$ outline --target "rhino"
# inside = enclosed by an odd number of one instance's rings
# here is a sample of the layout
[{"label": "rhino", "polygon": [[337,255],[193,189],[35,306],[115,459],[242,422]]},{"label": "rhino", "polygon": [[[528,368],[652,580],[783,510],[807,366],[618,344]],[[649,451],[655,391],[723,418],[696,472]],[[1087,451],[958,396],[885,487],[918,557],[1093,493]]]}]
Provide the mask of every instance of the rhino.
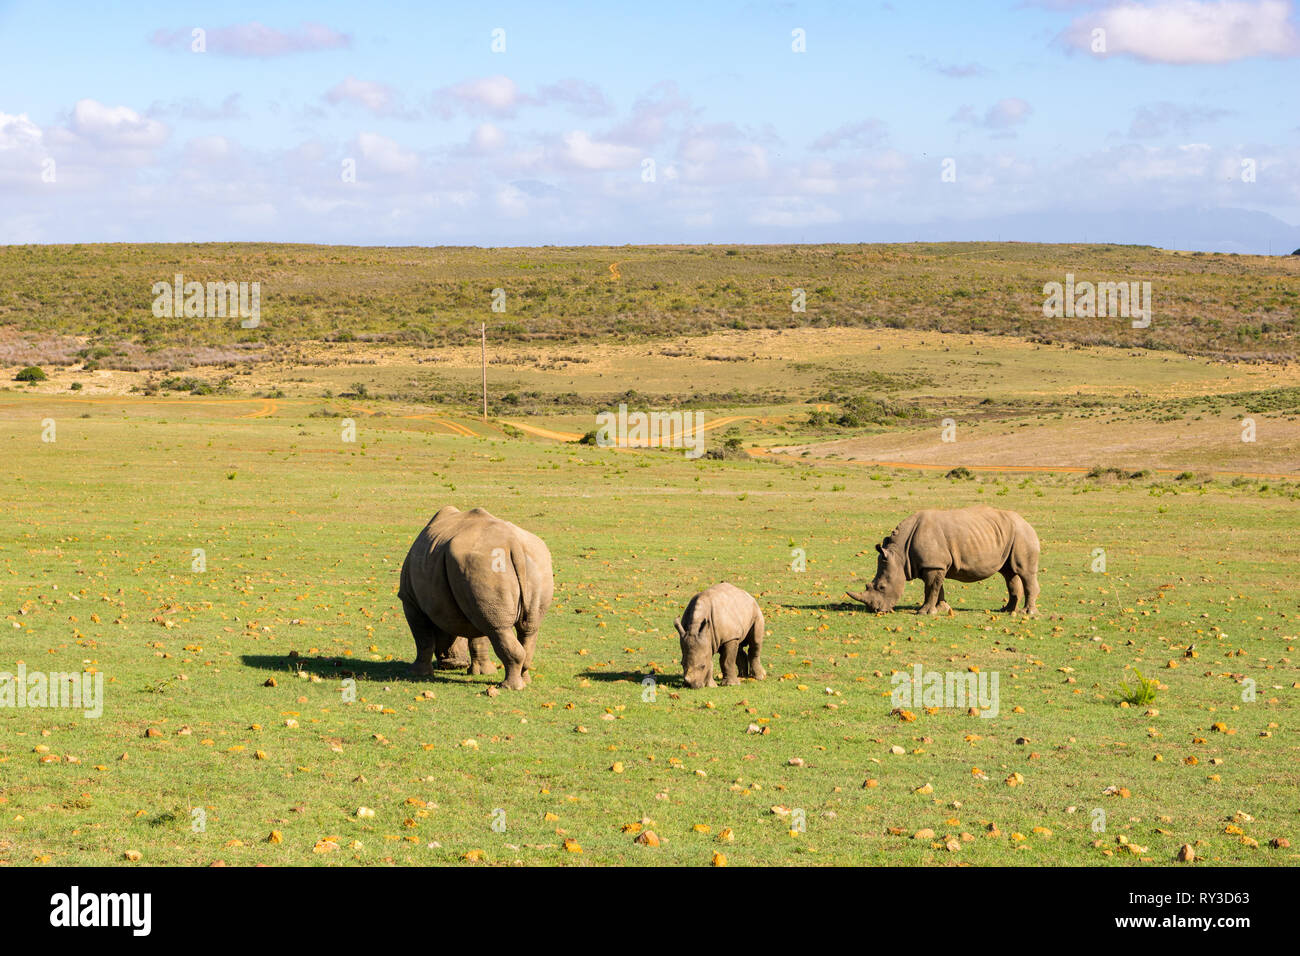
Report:
[{"label": "rhino", "polygon": [[693,689],[717,686],[713,675],[712,660],[715,653],[720,655],[724,685],[738,685],[741,677],[766,678],[766,673],[759,658],[765,631],[765,622],[757,601],[747,592],[729,583],[724,582],[712,586],[694,596],[687,605],[684,614],[675,621],[682,651],[682,664],[686,686]]},{"label": "rhino", "polygon": [[1017,512],[980,506],[948,510],[927,509],[917,512],[900,523],[882,543],[875,546],[878,556],[876,577],[864,591],[845,593],[879,614],[891,611],[902,596],[905,582],[921,577],[925,584],[924,601],[917,613],[929,614],[950,612],[944,593],[945,578],[963,582],[980,581],[1000,572],[1006,580],[1009,597],[1002,611],[1014,612],[1023,600],[1023,611],[1035,615],[1039,588],[1037,577],[1040,549],[1039,537],[1029,523]]},{"label": "rhino", "polygon": [[553,572],[550,552],[540,538],[479,508],[464,513],[452,505],[439,509],[411,546],[402,567],[398,595],[417,648],[411,674],[428,677],[436,653],[439,668],[467,667],[470,674],[494,673],[495,667],[488,655],[489,644],[506,669],[502,688],[521,690],[530,681],[538,632],[553,598]]}]

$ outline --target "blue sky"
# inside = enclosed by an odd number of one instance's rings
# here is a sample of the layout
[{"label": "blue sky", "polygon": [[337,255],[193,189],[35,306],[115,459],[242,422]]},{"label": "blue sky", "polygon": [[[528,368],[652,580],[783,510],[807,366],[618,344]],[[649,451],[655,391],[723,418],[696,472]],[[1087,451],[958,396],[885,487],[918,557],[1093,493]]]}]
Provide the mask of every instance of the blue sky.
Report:
[{"label": "blue sky", "polygon": [[[897,3],[199,4],[0,4],[0,242],[268,240],[379,244],[539,244],[954,239],[1101,240],[1274,253],[1300,246],[1300,112],[1294,104],[1300,52],[1300,14],[1291,0],[1057,0]],[[495,29],[504,30],[505,52],[492,50]],[[203,29],[204,51],[192,51],[194,29]],[[793,50],[795,29],[807,38],[804,52]]]}]

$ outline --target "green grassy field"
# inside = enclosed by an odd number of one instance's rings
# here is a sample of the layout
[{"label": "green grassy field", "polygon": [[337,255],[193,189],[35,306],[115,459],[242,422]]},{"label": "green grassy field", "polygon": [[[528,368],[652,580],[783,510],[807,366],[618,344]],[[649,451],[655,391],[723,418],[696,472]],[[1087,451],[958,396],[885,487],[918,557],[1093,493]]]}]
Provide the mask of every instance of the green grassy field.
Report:
[{"label": "green grassy field", "polygon": [[[544,441],[439,434],[432,421],[360,418],[355,445],[340,441],[340,423],[292,403],[254,419],[249,404],[198,399],[91,403],[13,392],[0,399],[0,478],[7,519],[0,534],[0,668],[103,673],[106,699],[100,719],[59,710],[0,710],[0,863],[117,864],[138,851],[141,864],[430,864],[481,858],[486,864],[710,864],[719,851],[732,864],[1169,864],[1185,842],[1207,863],[1296,865],[1296,852],[1268,841],[1295,839],[1300,810],[1294,657],[1300,619],[1293,583],[1300,554],[1294,483],[980,475],[971,480],[834,463],[688,461],[667,451],[619,452]],[[450,674],[413,682],[404,676],[414,648],[394,593],[409,541],[439,506],[484,507],[543,536],[555,558],[557,599],[541,631],[536,678],[528,691],[488,696],[492,678]],[[902,611],[880,618],[853,610],[841,595],[875,570],[871,546],[914,509],[982,502],[1021,511],[1044,540],[1040,617],[992,614],[1006,597],[1000,580],[948,588],[952,617],[918,619],[919,582],[910,583]],[[725,578],[757,595],[768,619],[767,681],[693,692],[682,688],[673,619],[695,591]],[[890,673],[919,663],[929,670],[999,673],[999,715],[913,708],[913,722],[891,714]],[[1162,682],[1153,707],[1118,707],[1117,686],[1137,669]],[[640,846],[627,826],[648,818],[662,845]],[[42,442],[43,419],[54,419],[57,441]],[[1106,573],[1091,571],[1096,548],[1106,550]],[[792,550],[804,549],[807,571],[792,571]],[[206,571],[192,571],[193,549],[205,550]],[[359,699],[342,701],[349,676]],[[659,682],[646,701],[644,676]]]}]

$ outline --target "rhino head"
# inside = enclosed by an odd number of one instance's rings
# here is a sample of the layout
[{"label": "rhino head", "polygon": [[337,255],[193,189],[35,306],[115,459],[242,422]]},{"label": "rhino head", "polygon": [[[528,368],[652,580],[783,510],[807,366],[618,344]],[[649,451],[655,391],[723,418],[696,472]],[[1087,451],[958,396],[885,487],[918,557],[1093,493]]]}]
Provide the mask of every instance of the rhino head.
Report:
[{"label": "rhino head", "polygon": [[712,680],[713,649],[711,639],[711,623],[707,622],[700,624],[694,633],[689,633],[684,628],[680,617],[675,622],[681,646],[684,683],[688,688],[697,689],[710,685]]},{"label": "rhino head", "polygon": [[861,592],[846,592],[849,597],[863,604],[876,613],[886,613],[891,611],[902,596],[905,583],[905,576],[900,558],[894,551],[877,544],[878,562],[876,574],[871,584]]}]

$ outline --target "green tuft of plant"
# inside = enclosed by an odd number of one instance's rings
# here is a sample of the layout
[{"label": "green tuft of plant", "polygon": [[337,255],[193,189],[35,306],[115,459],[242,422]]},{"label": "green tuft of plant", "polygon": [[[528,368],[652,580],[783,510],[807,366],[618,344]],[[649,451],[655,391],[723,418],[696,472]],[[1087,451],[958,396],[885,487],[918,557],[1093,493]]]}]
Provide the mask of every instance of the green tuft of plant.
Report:
[{"label": "green tuft of plant", "polygon": [[1154,703],[1158,686],[1158,680],[1144,678],[1140,671],[1135,668],[1136,682],[1132,687],[1127,681],[1121,682],[1117,691],[1121,702],[1125,702],[1133,706],[1148,706]]},{"label": "green tuft of plant", "polygon": [[37,366],[29,366],[22,369],[15,375],[14,380],[22,382],[32,382],[45,381],[47,376],[43,369]]}]

